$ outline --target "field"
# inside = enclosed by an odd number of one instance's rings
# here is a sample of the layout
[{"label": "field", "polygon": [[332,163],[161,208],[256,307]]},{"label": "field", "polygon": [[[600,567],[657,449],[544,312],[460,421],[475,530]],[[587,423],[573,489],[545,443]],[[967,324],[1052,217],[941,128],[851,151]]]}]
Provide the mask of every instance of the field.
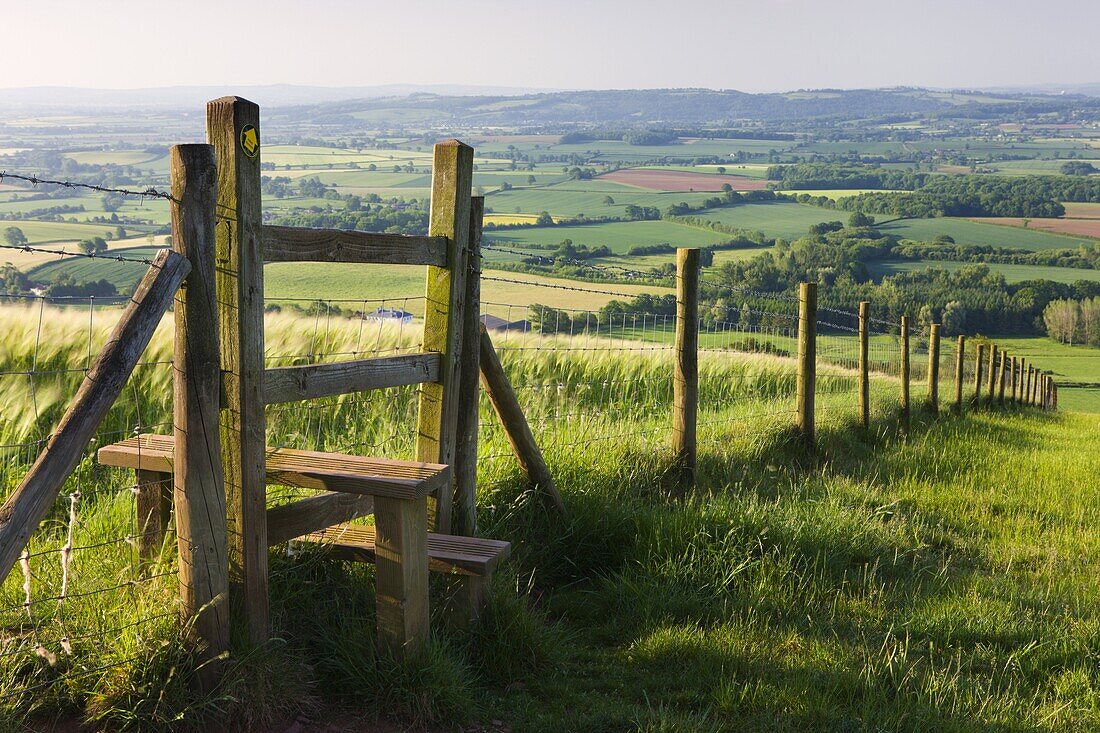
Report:
[{"label": "field", "polygon": [[[685,202],[698,205],[715,194],[708,192],[649,192],[633,187],[619,184],[601,179],[584,181],[568,181],[550,186],[534,188],[523,188],[487,193],[486,206],[496,213],[520,213],[537,214],[545,210],[556,217],[568,217],[582,214],[589,217],[616,216],[625,216],[625,206],[630,205],[658,207],[662,211],[670,205]],[[606,204],[607,197],[612,197],[614,204]]]},{"label": "field", "polygon": [[941,234],[950,235],[957,244],[1011,248],[1032,251],[1073,248],[1092,243],[1091,239],[1061,235],[1048,232],[983,223],[961,218],[932,218],[928,219],[908,219],[891,221],[875,226],[881,232],[919,241],[931,241]]},{"label": "field", "polygon": [[1036,218],[1032,219],[1010,218],[976,218],[971,220],[981,223],[1026,228],[1030,230],[1037,230],[1070,235],[1078,237],[1100,238],[1100,219],[1094,218],[1083,218],[1079,219],[1065,218]]},{"label": "field", "polygon": [[[126,544],[114,541],[132,519],[132,494],[111,489],[127,479],[88,463],[71,486],[86,493],[74,531],[73,575],[61,622],[51,603],[34,605],[35,625],[27,623],[20,572],[0,586],[5,629],[33,629],[33,643],[0,658],[0,692],[50,678],[45,652],[81,673],[35,691],[32,705],[0,697],[0,724],[34,730],[62,715],[85,717],[93,726],[169,730],[229,720],[270,726],[300,716],[339,719],[344,712],[464,728],[495,720],[515,731],[902,730],[1085,730],[1100,724],[1094,698],[1098,579],[1090,569],[1100,552],[1092,527],[1100,520],[1096,416],[980,411],[933,420],[921,409],[905,437],[896,431],[896,381],[872,379],[873,431],[854,430],[852,379],[823,380],[819,395],[819,452],[808,458],[789,437],[795,386],[789,358],[707,352],[701,360],[700,470],[697,489],[686,495],[674,490],[668,450],[671,352],[631,341],[497,336],[498,349],[570,510],[565,520],[547,514],[521,480],[487,403],[482,405],[479,531],[514,542],[513,560],[498,573],[488,613],[475,631],[463,636],[434,616],[432,653],[415,665],[397,665],[374,656],[374,567],[336,561],[322,548],[272,552],[272,603],[280,645],[231,658],[226,686],[201,699],[187,693],[195,671],[168,617],[142,623],[145,616],[167,607],[175,581],[171,551],[136,590],[95,593],[133,576]],[[332,449],[351,442],[403,456],[413,445],[411,390],[401,388],[368,401],[327,401],[322,411],[292,404],[269,415],[272,442]],[[357,319],[296,319],[268,315],[269,355],[362,349]],[[167,367],[144,374],[109,420],[112,430],[127,425],[137,404],[146,424],[166,420]],[[52,550],[65,541],[67,498],[54,526],[36,536],[30,560],[33,598],[50,600],[62,573]],[[89,335],[84,312],[49,314],[54,327],[42,347],[54,364],[82,364]],[[5,312],[4,365],[26,364],[38,322],[33,311]],[[9,411],[0,430],[7,446],[42,428]],[[101,643],[78,635],[65,656],[57,639],[75,625],[85,632],[124,628]],[[83,377],[78,367],[53,389],[55,404]],[[163,360],[171,347],[166,329],[156,339],[148,358]],[[367,348],[398,346],[410,337],[390,331]],[[14,398],[26,376],[4,376],[5,397]],[[20,474],[14,461],[5,467],[8,484]]]},{"label": "field", "polygon": [[1060,409],[1100,413],[1100,349],[1083,346],[1072,346],[1058,343],[1048,338],[995,337],[996,341],[1004,346],[1010,353],[1023,357],[1039,365],[1046,370],[1050,370],[1056,380],[1063,383],[1087,384],[1091,387],[1061,387],[1059,391]]},{"label": "field", "polygon": [[879,278],[900,272],[921,270],[935,268],[954,271],[966,266],[979,265],[988,267],[992,271],[1002,274],[1007,282],[1012,283],[1036,279],[1044,279],[1062,283],[1071,284],[1079,280],[1100,281],[1100,270],[1089,269],[1007,264],[993,264],[930,260],[924,261],[881,261],[868,264],[868,268],[874,277]]},{"label": "field", "polygon": [[731,185],[734,191],[766,189],[766,182],[762,180],[738,176],[688,172],[675,170],[663,170],[651,168],[624,169],[601,175],[601,179],[646,189],[678,192],[687,191],[721,191],[724,184]]},{"label": "field", "polygon": [[847,212],[838,212],[802,204],[787,202],[764,202],[747,204],[703,212],[698,216],[730,226],[745,229],[762,231],[769,236],[793,239],[806,235],[809,227],[814,224],[829,221],[847,219]]},{"label": "field", "polygon": [[576,244],[591,247],[606,246],[616,253],[625,253],[634,246],[670,243],[679,247],[699,247],[728,240],[731,235],[664,221],[640,221],[636,222],[619,222],[579,226],[538,227],[486,232],[484,238],[488,246],[494,243],[511,247],[521,247],[526,244],[556,245],[568,238]]}]

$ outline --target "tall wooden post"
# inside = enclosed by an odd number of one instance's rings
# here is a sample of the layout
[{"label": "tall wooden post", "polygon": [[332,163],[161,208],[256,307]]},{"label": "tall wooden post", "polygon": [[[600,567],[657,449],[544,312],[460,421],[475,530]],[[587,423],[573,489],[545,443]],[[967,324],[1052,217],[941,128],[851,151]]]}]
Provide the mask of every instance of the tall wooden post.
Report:
[{"label": "tall wooden post", "polygon": [[[434,155],[429,235],[448,237],[448,267],[428,266],[426,294],[423,350],[442,353],[440,381],[420,384],[416,458],[420,461],[452,465],[455,457],[459,390],[457,365],[461,362],[463,310],[469,246],[473,149],[457,140],[448,140],[435,145]],[[451,526],[453,489],[442,489],[431,503],[429,520],[437,532],[448,533]]]},{"label": "tall wooden post", "polygon": [[245,613],[249,640],[254,644],[264,644],[269,638],[268,554],[266,514],[265,421],[262,385],[264,368],[263,257],[261,243],[260,130],[258,105],[231,95],[207,103],[207,132],[217,160],[217,174],[216,281],[222,377],[224,392],[221,414],[221,437],[226,495],[231,601]]},{"label": "tall wooden post", "polygon": [[806,446],[812,449],[815,442],[815,400],[816,378],[816,331],[817,283],[801,283],[799,293],[797,390],[796,395],[796,425]]},{"label": "tall wooden post", "polygon": [[698,360],[698,300],[700,261],[700,249],[678,248],[676,255],[677,277],[675,340],[673,431],[673,453],[685,485],[693,484],[697,463]]},{"label": "tall wooden post", "polygon": [[963,388],[965,365],[965,336],[960,334],[957,338],[955,372],[955,391],[954,408],[955,412],[960,413],[963,407]]},{"label": "tall wooden post", "polygon": [[174,378],[173,398],[175,458],[173,484],[179,564],[181,614],[185,620],[195,619],[191,628],[201,647],[200,685],[209,692],[216,684],[219,670],[215,660],[227,649],[229,628],[226,505],[221,458],[219,400],[221,379],[215,282],[216,166],[213,147],[206,145],[184,145],[171,148],[171,215],[173,249],[189,260],[192,271],[175,297]]},{"label": "tall wooden post", "polygon": [[480,247],[484,206],[484,197],[476,196],[471,199],[470,232],[462,328],[462,347],[458,381],[459,403],[455,465],[456,484],[454,518],[451,533],[473,536],[477,531],[476,510],[478,434],[480,386],[480,283],[481,261]]},{"label": "tall wooden post", "polygon": [[987,387],[987,402],[991,407],[994,402],[996,394],[996,381],[997,375],[996,364],[996,360],[998,352],[998,347],[991,343],[989,346]]},{"label": "tall wooden post", "polygon": [[976,406],[980,403],[983,377],[983,370],[985,350],[985,345],[979,342],[976,346],[975,369],[974,392],[973,399]]},{"label": "tall wooden post", "polygon": [[1025,405],[1030,404],[1031,388],[1034,370],[1033,366],[1029,363],[1027,371],[1023,401]]},{"label": "tall wooden post", "polygon": [[900,327],[900,392],[901,417],[904,426],[908,428],[911,416],[910,403],[910,389],[909,316],[901,316]]},{"label": "tall wooden post", "polygon": [[998,403],[1003,407],[1005,403],[1005,397],[1007,373],[1008,359],[1007,351],[1002,349],[999,369],[998,386]]},{"label": "tall wooden post", "polygon": [[940,324],[934,324],[930,325],[929,348],[928,375],[929,406],[934,416],[939,414],[939,373],[940,351]]},{"label": "tall wooden post", "polygon": [[869,301],[861,301],[859,305],[859,357],[858,361],[859,383],[859,425],[866,430],[870,425],[869,367],[869,362],[868,358],[870,305]]}]

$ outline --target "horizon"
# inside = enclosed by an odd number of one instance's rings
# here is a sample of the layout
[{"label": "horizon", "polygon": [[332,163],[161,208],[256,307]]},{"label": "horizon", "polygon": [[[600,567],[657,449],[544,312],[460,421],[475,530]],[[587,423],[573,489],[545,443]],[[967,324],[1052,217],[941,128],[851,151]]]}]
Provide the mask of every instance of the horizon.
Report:
[{"label": "horizon", "polygon": [[[174,8],[142,5],[139,13],[106,12],[74,0],[57,0],[9,9],[8,22],[24,37],[46,37],[56,54],[11,53],[0,88],[19,89],[54,86],[121,91],[189,86],[224,86],[227,68],[240,86],[292,85],[335,88],[398,85],[463,85],[555,90],[589,90],[699,88],[763,93],[812,89],[876,89],[900,87],[972,89],[1091,84],[1097,60],[1090,29],[1100,26],[1100,7],[1053,0],[1039,16],[1025,0],[966,4],[928,0],[918,12],[870,0],[851,0],[824,8],[807,0],[771,0],[765,3],[730,2],[717,7],[693,0],[682,3],[674,25],[652,22],[666,10],[654,2],[631,3],[615,0],[592,5],[563,0],[529,8],[495,0],[472,0],[444,23],[436,22],[448,7],[437,0],[413,0],[400,8],[364,6],[344,0],[323,0],[304,9],[287,0],[274,0],[259,15],[250,7],[225,5],[206,0],[192,3],[189,18],[218,18],[223,28],[242,29],[243,42],[227,43],[223,32],[187,35],[188,54],[169,53],[167,63],[145,61],[146,48],[172,48],[180,29]],[[695,44],[678,43],[695,19],[712,32]],[[1034,55],[1019,52],[1037,37],[1057,37],[1059,42]],[[126,83],[104,85],[100,80],[120,78]],[[360,27],[368,40],[347,32]],[[487,37],[491,43],[461,43]],[[677,53],[654,53],[667,46]]]}]

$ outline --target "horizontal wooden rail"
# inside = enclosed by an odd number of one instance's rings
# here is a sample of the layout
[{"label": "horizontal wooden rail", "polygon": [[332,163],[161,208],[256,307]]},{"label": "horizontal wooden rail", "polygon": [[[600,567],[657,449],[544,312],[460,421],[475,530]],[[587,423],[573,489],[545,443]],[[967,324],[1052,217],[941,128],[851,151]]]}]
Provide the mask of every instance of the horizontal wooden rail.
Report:
[{"label": "horizontal wooden rail", "polygon": [[440,355],[436,353],[419,353],[351,361],[276,368],[265,370],[263,384],[265,404],[274,404],[313,399],[350,393],[438,381],[440,373]]},{"label": "horizontal wooden rail", "polygon": [[276,507],[267,510],[268,543],[272,546],[373,513],[373,496],[358,495],[335,492],[328,492]]},{"label": "horizontal wooden rail", "polygon": [[303,261],[326,262],[391,264],[447,266],[447,238],[327,229],[302,228],[266,225],[262,227],[263,258],[265,262],[298,262]]}]

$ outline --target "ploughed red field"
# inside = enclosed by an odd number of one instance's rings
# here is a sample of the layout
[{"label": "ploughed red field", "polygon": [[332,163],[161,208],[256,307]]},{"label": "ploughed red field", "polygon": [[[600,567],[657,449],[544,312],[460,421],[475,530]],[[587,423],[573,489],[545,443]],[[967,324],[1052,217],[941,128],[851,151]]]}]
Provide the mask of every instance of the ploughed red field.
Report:
[{"label": "ploughed red field", "polygon": [[[1033,218],[1029,220],[1027,228],[1032,229],[1078,236],[1100,238],[1100,219]],[[972,218],[978,222],[1023,227],[1024,220],[1020,218],[1004,217],[988,217],[986,218]]]},{"label": "ploughed red field", "polygon": [[605,174],[599,178],[622,184],[662,191],[721,191],[723,184],[729,183],[735,191],[759,190],[767,188],[767,180],[730,175],[717,175],[677,171],[636,168],[634,169],[623,169]]}]

